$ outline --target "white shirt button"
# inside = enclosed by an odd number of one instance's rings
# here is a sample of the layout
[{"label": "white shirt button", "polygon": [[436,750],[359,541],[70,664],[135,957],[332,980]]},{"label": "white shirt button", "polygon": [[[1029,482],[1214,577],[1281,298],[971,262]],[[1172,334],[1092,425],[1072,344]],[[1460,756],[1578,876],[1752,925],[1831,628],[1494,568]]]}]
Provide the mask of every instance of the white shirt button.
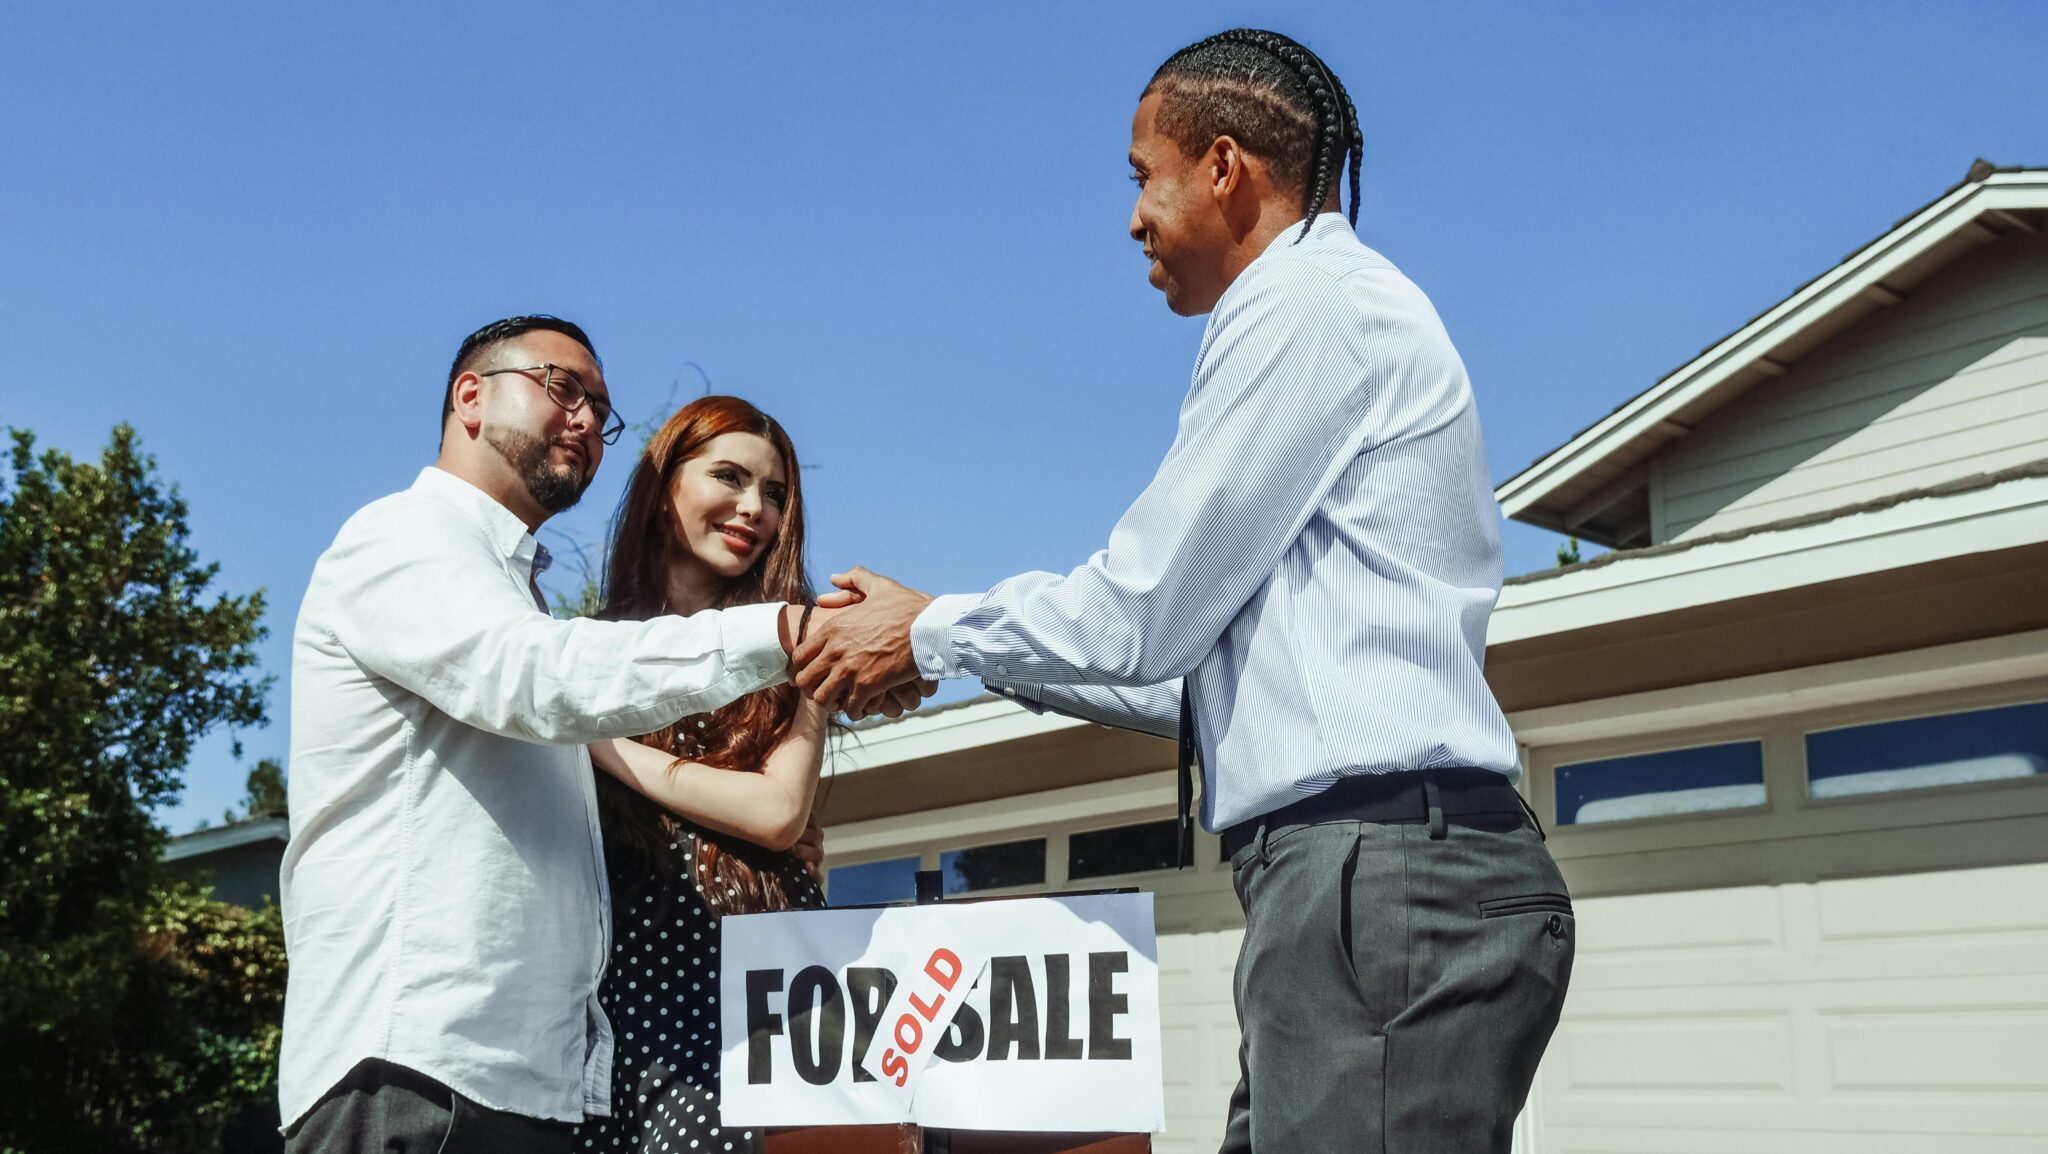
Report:
[{"label": "white shirt button", "polygon": [[1000,677],[1006,677],[1010,674],[1007,666],[1003,664],[997,664],[995,667],[996,674]]}]

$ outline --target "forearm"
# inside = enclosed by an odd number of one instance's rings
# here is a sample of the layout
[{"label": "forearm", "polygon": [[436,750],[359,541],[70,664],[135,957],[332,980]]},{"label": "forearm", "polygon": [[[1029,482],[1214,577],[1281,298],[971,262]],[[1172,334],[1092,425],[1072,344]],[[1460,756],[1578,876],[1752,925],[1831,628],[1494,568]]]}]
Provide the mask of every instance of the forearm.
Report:
[{"label": "forearm", "polygon": [[471,624],[461,620],[415,631],[379,630],[373,637],[343,639],[365,666],[418,693],[455,720],[498,734],[546,744],[579,744],[655,731],[684,716],[712,711],[746,694],[779,683],[786,675],[786,653],[779,642],[780,606],[751,607],[642,622],[556,621],[535,613],[505,614]]},{"label": "forearm", "polygon": [[822,757],[822,732],[802,731],[790,735],[769,754],[758,773],[677,760],[637,741],[619,739],[591,745],[593,761],[624,784],[680,816],[702,826],[776,850],[787,850],[800,836],[809,818]]}]

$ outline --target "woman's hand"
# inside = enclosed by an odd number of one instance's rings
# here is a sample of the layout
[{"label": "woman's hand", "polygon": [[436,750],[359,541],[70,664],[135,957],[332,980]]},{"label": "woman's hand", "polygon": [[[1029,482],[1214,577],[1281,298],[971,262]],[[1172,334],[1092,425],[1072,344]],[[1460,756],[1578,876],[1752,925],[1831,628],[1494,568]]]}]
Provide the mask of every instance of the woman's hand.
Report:
[{"label": "woman's hand", "polygon": [[791,851],[802,863],[814,881],[822,885],[824,880],[822,865],[824,853],[823,843],[824,835],[813,813],[795,844],[791,847]]}]

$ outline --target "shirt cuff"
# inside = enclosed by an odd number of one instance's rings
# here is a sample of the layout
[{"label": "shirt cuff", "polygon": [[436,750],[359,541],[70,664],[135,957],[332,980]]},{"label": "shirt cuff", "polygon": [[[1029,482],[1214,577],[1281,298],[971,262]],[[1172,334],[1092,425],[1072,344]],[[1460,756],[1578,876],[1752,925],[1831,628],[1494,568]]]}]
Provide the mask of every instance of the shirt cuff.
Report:
[{"label": "shirt cuff", "polygon": [[1010,699],[1030,712],[1042,715],[1050,709],[1043,703],[1039,686],[992,681],[984,678],[984,687],[996,695]]},{"label": "shirt cuff", "polygon": [[974,672],[961,665],[950,638],[950,631],[959,619],[985,599],[986,594],[955,594],[935,597],[913,622],[911,630],[912,651],[920,676],[933,680],[969,676]]},{"label": "shirt cuff", "polygon": [[725,656],[730,668],[741,675],[759,680],[761,688],[779,685],[788,679],[789,656],[782,646],[780,634],[780,620],[785,608],[782,602],[731,607],[720,612],[720,625]]}]

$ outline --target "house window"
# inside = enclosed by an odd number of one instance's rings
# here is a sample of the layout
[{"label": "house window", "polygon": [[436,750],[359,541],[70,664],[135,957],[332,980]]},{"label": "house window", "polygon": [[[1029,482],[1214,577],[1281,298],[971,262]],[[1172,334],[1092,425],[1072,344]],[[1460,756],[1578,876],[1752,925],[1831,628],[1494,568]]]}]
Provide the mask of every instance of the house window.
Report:
[{"label": "house window", "polygon": [[1041,838],[944,852],[941,856],[944,893],[948,895],[974,891],[1044,883],[1046,863],[1046,839]]},{"label": "house window", "polygon": [[1761,742],[1747,741],[1627,756],[1558,766],[1555,772],[1557,825],[1580,825],[1755,807],[1766,803]]},{"label": "house window", "polygon": [[1809,796],[1828,798],[1968,783],[2016,779],[2048,775],[2048,702],[2044,702],[1856,726],[1806,734],[1805,740]]},{"label": "house window", "polygon": [[1178,843],[1177,820],[1167,820],[1073,834],[1069,838],[1069,879],[1075,880],[1174,868]]},{"label": "house window", "polygon": [[920,858],[911,856],[835,867],[828,870],[827,881],[830,904],[834,906],[851,906],[915,900],[915,876],[920,866]]}]

